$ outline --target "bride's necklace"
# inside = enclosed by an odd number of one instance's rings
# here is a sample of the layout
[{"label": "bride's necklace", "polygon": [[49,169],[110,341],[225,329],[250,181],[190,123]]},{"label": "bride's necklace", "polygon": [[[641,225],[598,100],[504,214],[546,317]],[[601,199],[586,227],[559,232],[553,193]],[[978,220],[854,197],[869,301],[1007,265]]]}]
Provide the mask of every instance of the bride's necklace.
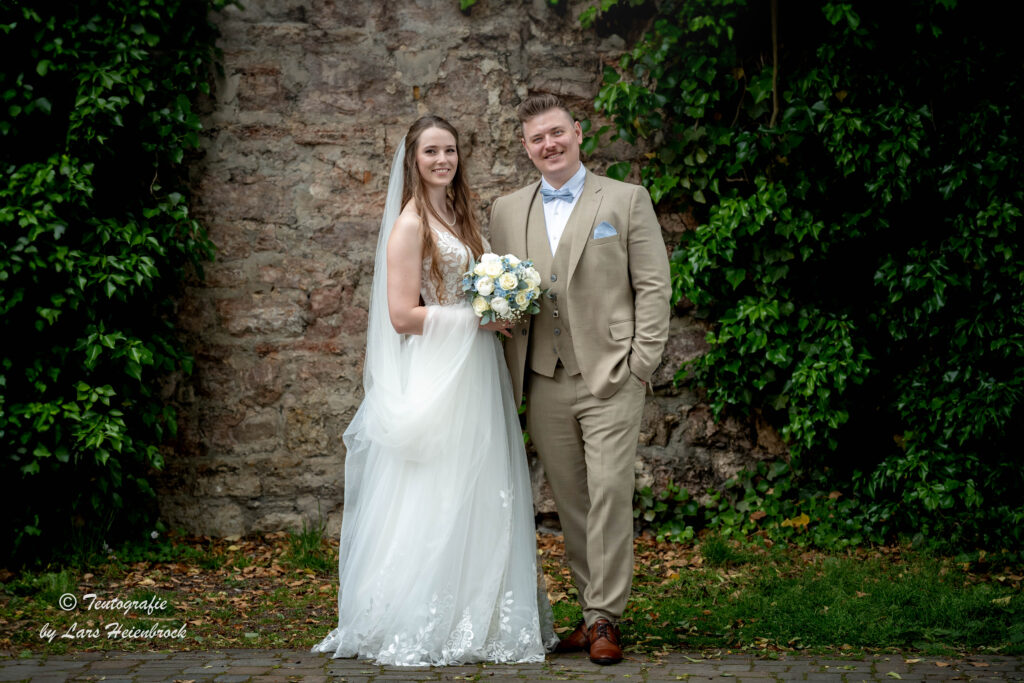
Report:
[{"label": "bride's necklace", "polygon": [[[446,216],[438,212],[438,214],[441,218],[444,223],[450,228],[454,227],[457,219],[457,215],[453,215],[455,214],[454,208],[452,208],[452,212],[453,216],[452,220],[449,222]],[[448,206],[446,203],[445,210],[445,214],[447,214]]]}]

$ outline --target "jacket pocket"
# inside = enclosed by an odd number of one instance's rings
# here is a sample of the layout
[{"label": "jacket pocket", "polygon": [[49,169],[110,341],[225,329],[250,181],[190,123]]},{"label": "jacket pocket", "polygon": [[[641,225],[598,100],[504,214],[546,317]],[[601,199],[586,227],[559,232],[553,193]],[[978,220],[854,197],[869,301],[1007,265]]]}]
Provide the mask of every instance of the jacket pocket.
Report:
[{"label": "jacket pocket", "polygon": [[632,338],[634,331],[634,320],[625,320],[623,321],[615,322],[609,324],[609,330],[612,340],[620,340]]}]

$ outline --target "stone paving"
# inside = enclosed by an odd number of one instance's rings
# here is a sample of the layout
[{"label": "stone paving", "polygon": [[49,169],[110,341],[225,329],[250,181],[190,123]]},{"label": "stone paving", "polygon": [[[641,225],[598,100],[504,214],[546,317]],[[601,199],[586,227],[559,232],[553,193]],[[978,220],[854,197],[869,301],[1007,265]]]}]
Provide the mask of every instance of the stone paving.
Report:
[{"label": "stone paving", "polygon": [[57,656],[34,656],[22,659],[11,653],[0,653],[0,681],[56,682],[61,681],[149,682],[284,683],[294,681],[315,682],[378,683],[417,681],[484,681],[490,679],[608,681],[623,681],[652,683],[686,681],[690,683],[727,679],[738,681],[831,681],[855,683],[861,681],[937,681],[956,680],[983,683],[990,681],[1024,681],[1024,657],[978,657],[965,660],[887,655],[859,659],[785,654],[776,659],[762,659],[742,653],[708,657],[698,654],[673,653],[662,656],[631,656],[619,665],[608,667],[593,665],[584,654],[552,655],[544,663],[523,665],[477,665],[439,668],[421,667],[386,667],[359,660],[333,660],[324,655],[292,650],[223,650],[160,653],[86,652]]}]

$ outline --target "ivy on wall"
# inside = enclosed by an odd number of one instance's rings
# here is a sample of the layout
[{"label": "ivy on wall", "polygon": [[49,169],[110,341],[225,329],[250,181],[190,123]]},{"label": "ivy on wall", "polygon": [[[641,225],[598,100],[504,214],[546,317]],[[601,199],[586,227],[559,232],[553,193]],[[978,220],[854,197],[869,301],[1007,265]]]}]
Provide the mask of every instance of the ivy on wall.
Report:
[{"label": "ivy on wall", "polygon": [[[586,142],[592,148],[602,136],[643,143],[652,152],[634,161],[661,210],[693,211],[697,223],[672,258],[674,297],[711,322],[710,352],[679,372],[703,385],[714,411],[761,411],[778,425],[791,448],[796,476],[813,487],[749,485],[745,510],[767,509],[766,496],[791,491],[789,504],[770,508],[780,516],[815,511],[801,526],[841,522],[848,538],[879,541],[904,533],[925,541],[1014,548],[1024,541],[1024,268],[1020,228],[1024,183],[1022,62],[1009,24],[976,3],[916,0],[901,3],[797,2],[726,0],[665,0],[645,37],[616,65],[607,67],[595,107],[614,121]],[[603,0],[583,16],[589,22],[620,2]],[[774,520],[740,515],[749,531]],[[609,174],[626,175],[630,162],[609,168]]]},{"label": "ivy on wall", "polygon": [[207,14],[226,5],[225,1],[141,0],[126,2],[35,3],[0,1],[0,31],[7,56],[0,64],[0,217],[2,248],[0,252],[0,442],[2,478],[11,491],[3,497],[4,551],[23,559],[42,559],[72,547],[85,549],[153,523],[154,504],[149,477],[163,465],[158,445],[175,432],[175,415],[160,392],[168,377],[189,373],[192,363],[173,330],[173,295],[188,272],[213,253],[202,227],[188,215],[182,161],[199,144],[200,123],[192,102],[206,91],[216,34]]}]

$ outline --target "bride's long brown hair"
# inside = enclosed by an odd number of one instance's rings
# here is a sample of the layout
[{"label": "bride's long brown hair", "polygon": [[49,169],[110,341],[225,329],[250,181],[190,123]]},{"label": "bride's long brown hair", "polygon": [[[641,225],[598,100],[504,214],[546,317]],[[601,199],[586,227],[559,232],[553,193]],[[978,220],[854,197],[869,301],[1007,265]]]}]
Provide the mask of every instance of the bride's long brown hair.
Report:
[{"label": "bride's long brown hair", "polygon": [[474,259],[479,259],[483,252],[483,243],[478,223],[470,208],[468,183],[465,178],[463,158],[460,150],[458,133],[452,125],[440,117],[427,115],[414,122],[407,133],[405,141],[404,176],[402,206],[413,198],[421,223],[423,253],[431,258],[430,275],[440,298],[443,278],[440,265],[440,256],[434,235],[428,224],[428,212],[443,225],[447,225],[426,196],[423,179],[417,169],[416,158],[420,136],[426,129],[439,128],[452,134],[455,139],[458,163],[454,177],[447,189],[447,196],[452,202],[455,214],[455,226],[449,229],[471,250]]}]

